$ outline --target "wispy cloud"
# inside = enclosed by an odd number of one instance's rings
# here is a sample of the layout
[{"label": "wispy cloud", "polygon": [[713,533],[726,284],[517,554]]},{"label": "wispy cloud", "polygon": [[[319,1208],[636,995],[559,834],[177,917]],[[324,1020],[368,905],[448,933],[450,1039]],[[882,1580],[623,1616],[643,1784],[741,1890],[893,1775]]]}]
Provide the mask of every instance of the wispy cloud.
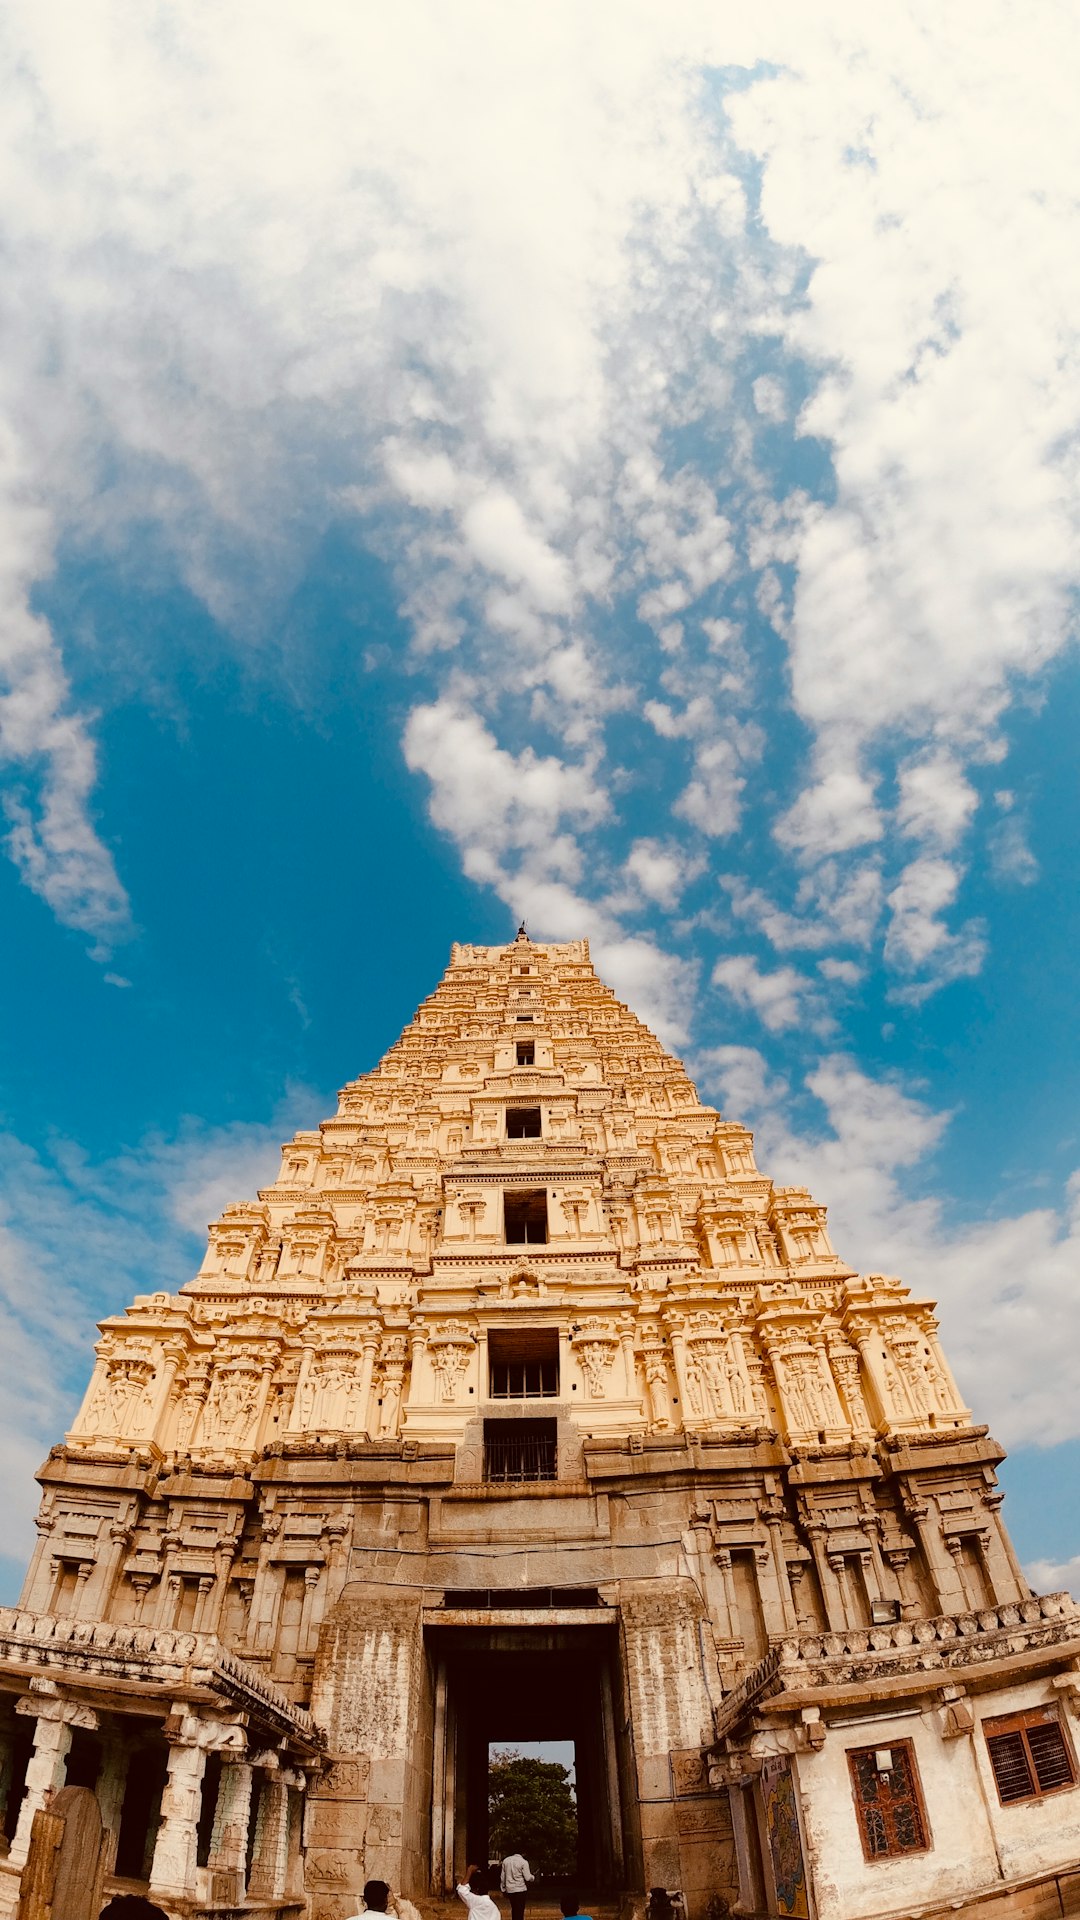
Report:
[{"label": "wispy cloud", "polygon": [[[196,4],[166,34],[102,0],[72,24],[18,0],[7,12],[5,228],[8,236],[0,551],[7,609],[0,744],[12,774],[9,852],[58,916],[106,946],[126,929],[128,907],[94,803],[93,721],[73,704],[56,641],[30,602],[60,540],[120,544],[146,525],[241,648],[331,519],[347,512],[393,567],[427,686],[405,735],[411,766],[431,782],[433,813],[474,878],[523,898],[540,932],[562,925],[567,895],[620,919],[616,882],[642,832],[616,794],[629,726],[644,717],[665,770],[648,833],[729,871],[747,806],[767,808],[788,868],[775,912],[837,952],[854,936],[835,908],[869,873],[893,901],[887,940],[866,899],[859,930],[914,998],[983,963],[978,934],[956,918],[976,813],[970,770],[995,744],[1014,689],[1065,646],[1079,561],[1073,426],[1077,402],[1073,35],[1048,5],[1021,26],[1006,0],[944,16],[715,7],[546,9],[542,23],[466,5],[451,22],[419,0],[379,23],[339,3],[302,22],[282,3],[227,18]],[[479,765],[489,790],[500,766],[531,790],[559,784],[540,812],[557,845],[542,858],[516,801],[486,844],[451,763]],[[768,748],[777,713],[800,723],[805,747],[779,769]],[[1024,878],[1018,836],[997,831],[993,871]],[[815,442],[820,479],[807,484],[803,451]]]}]

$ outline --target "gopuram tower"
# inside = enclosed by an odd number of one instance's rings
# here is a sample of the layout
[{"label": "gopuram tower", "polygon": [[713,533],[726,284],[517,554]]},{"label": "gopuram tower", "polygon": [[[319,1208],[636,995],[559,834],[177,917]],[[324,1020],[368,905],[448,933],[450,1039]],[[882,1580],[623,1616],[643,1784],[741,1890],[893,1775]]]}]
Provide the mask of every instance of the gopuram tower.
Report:
[{"label": "gopuram tower", "polygon": [[142,1897],[144,1913],[344,1920],[374,1876],[431,1912],[471,1861],[488,1858],[488,1743],[574,1740],[580,1835],[579,1884],[605,1913],[641,1914],[644,1888],[679,1891],[689,1920],[736,1914],[842,1919],[958,1913],[994,1920],[1080,1911],[1080,1774],[1077,1763],[1080,1615],[1067,1595],[1032,1596],[1001,1524],[994,1472],[1002,1453],[964,1405],[938,1340],[932,1306],[894,1278],[857,1274],[832,1250],[821,1205],[757,1171],[748,1130],[702,1104],[684,1069],[593,972],[586,942],[541,946],[522,935],[505,947],[455,946],[445,977],[377,1067],[343,1089],[336,1117],[288,1142],[277,1182],[212,1225],[203,1268],[179,1293],[150,1292],[103,1326],[95,1370],[74,1427],[43,1466],[40,1539],[19,1608],[0,1611],[0,1731],[9,1851],[0,1861],[0,1914],[13,1914],[35,1812],[65,1782],[94,1790],[107,1833],[105,1897]]}]

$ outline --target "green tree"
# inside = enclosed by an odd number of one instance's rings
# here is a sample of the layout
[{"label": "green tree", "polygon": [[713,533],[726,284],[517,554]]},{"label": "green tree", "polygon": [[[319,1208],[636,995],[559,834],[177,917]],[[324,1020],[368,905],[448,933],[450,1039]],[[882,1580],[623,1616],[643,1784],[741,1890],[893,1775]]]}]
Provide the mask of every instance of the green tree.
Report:
[{"label": "green tree", "polygon": [[489,1764],[489,1851],[493,1859],[519,1850],[528,1860],[535,1876],[570,1877],[577,1871],[577,1810],[567,1768],[558,1763],[529,1758],[509,1749],[494,1751]]}]

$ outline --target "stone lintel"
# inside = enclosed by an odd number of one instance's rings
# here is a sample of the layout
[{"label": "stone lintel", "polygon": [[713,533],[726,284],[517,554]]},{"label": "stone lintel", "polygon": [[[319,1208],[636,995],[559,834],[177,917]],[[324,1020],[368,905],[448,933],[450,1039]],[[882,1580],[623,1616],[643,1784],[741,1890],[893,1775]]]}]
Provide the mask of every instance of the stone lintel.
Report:
[{"label": "stone lintel", "polygon": [[972,1425],[954,1431],[918,1435],[902,1433],[894,1435],[880,1443],[887,1454],[890,1471],[898,1473],[955,1467],[959,1465],[985,1464],[995,1467],[1006,1458],[1005,1450],[991,1437],[986,1426]]},{"label": "stone lintel", "polygon": [[816,1459],[809,1450],[801,1457],[793,1460],[788,1477],[793,1486],[824,1485],[847,1482],[872,1482],[882,1478],[883,1468],[872,1454],[848,1446]]}]

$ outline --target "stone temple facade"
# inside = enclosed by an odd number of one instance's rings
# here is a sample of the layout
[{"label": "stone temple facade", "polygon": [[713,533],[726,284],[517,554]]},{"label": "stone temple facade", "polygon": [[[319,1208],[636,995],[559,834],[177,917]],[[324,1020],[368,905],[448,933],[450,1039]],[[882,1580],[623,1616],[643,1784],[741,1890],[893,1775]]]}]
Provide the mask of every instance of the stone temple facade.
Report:
[{"label": "stone temple facade", "polygon": [[684,1069],[595,975],[585,942],[541,946],[522,936],[504,948],[455,947],[444,979],[376,1069],[344,1088],[335,1118],[287,1143],[277,1183],[214,1223],[203,1268],[178,1294],[151,1292],[103,1326],[96,1367],[75,1425],[41,1470],[40,1540],[19,1608],[0,1611],[0,1792],[9,1844],[0,1862],[0,1914],[13,1913],[34,1811],[64,1782],[95,1789],[109,1835],[107,1892],[141,1895],[167,1916],[251,1913],[343,1920],[367,1877],[382,1877],[428,1912],[472,1858],[486,1858],[488,1742],[575,1740],[583,1886],[635,1912],[645,1887],[679,1889],[690,1920],[731,1912],[833,1919],[947,1913],[1031,1919],[1080,1907],[1080,1615],[1068,1596],[1032,1597],[1001,1524],[994,1472],[1002,1453],[964,1405],[939,1344],[931,1304],[882,1274],[858,1275],[832,1250],[821,1205],[757,1171],[749,1132],[702,1104]]}]

